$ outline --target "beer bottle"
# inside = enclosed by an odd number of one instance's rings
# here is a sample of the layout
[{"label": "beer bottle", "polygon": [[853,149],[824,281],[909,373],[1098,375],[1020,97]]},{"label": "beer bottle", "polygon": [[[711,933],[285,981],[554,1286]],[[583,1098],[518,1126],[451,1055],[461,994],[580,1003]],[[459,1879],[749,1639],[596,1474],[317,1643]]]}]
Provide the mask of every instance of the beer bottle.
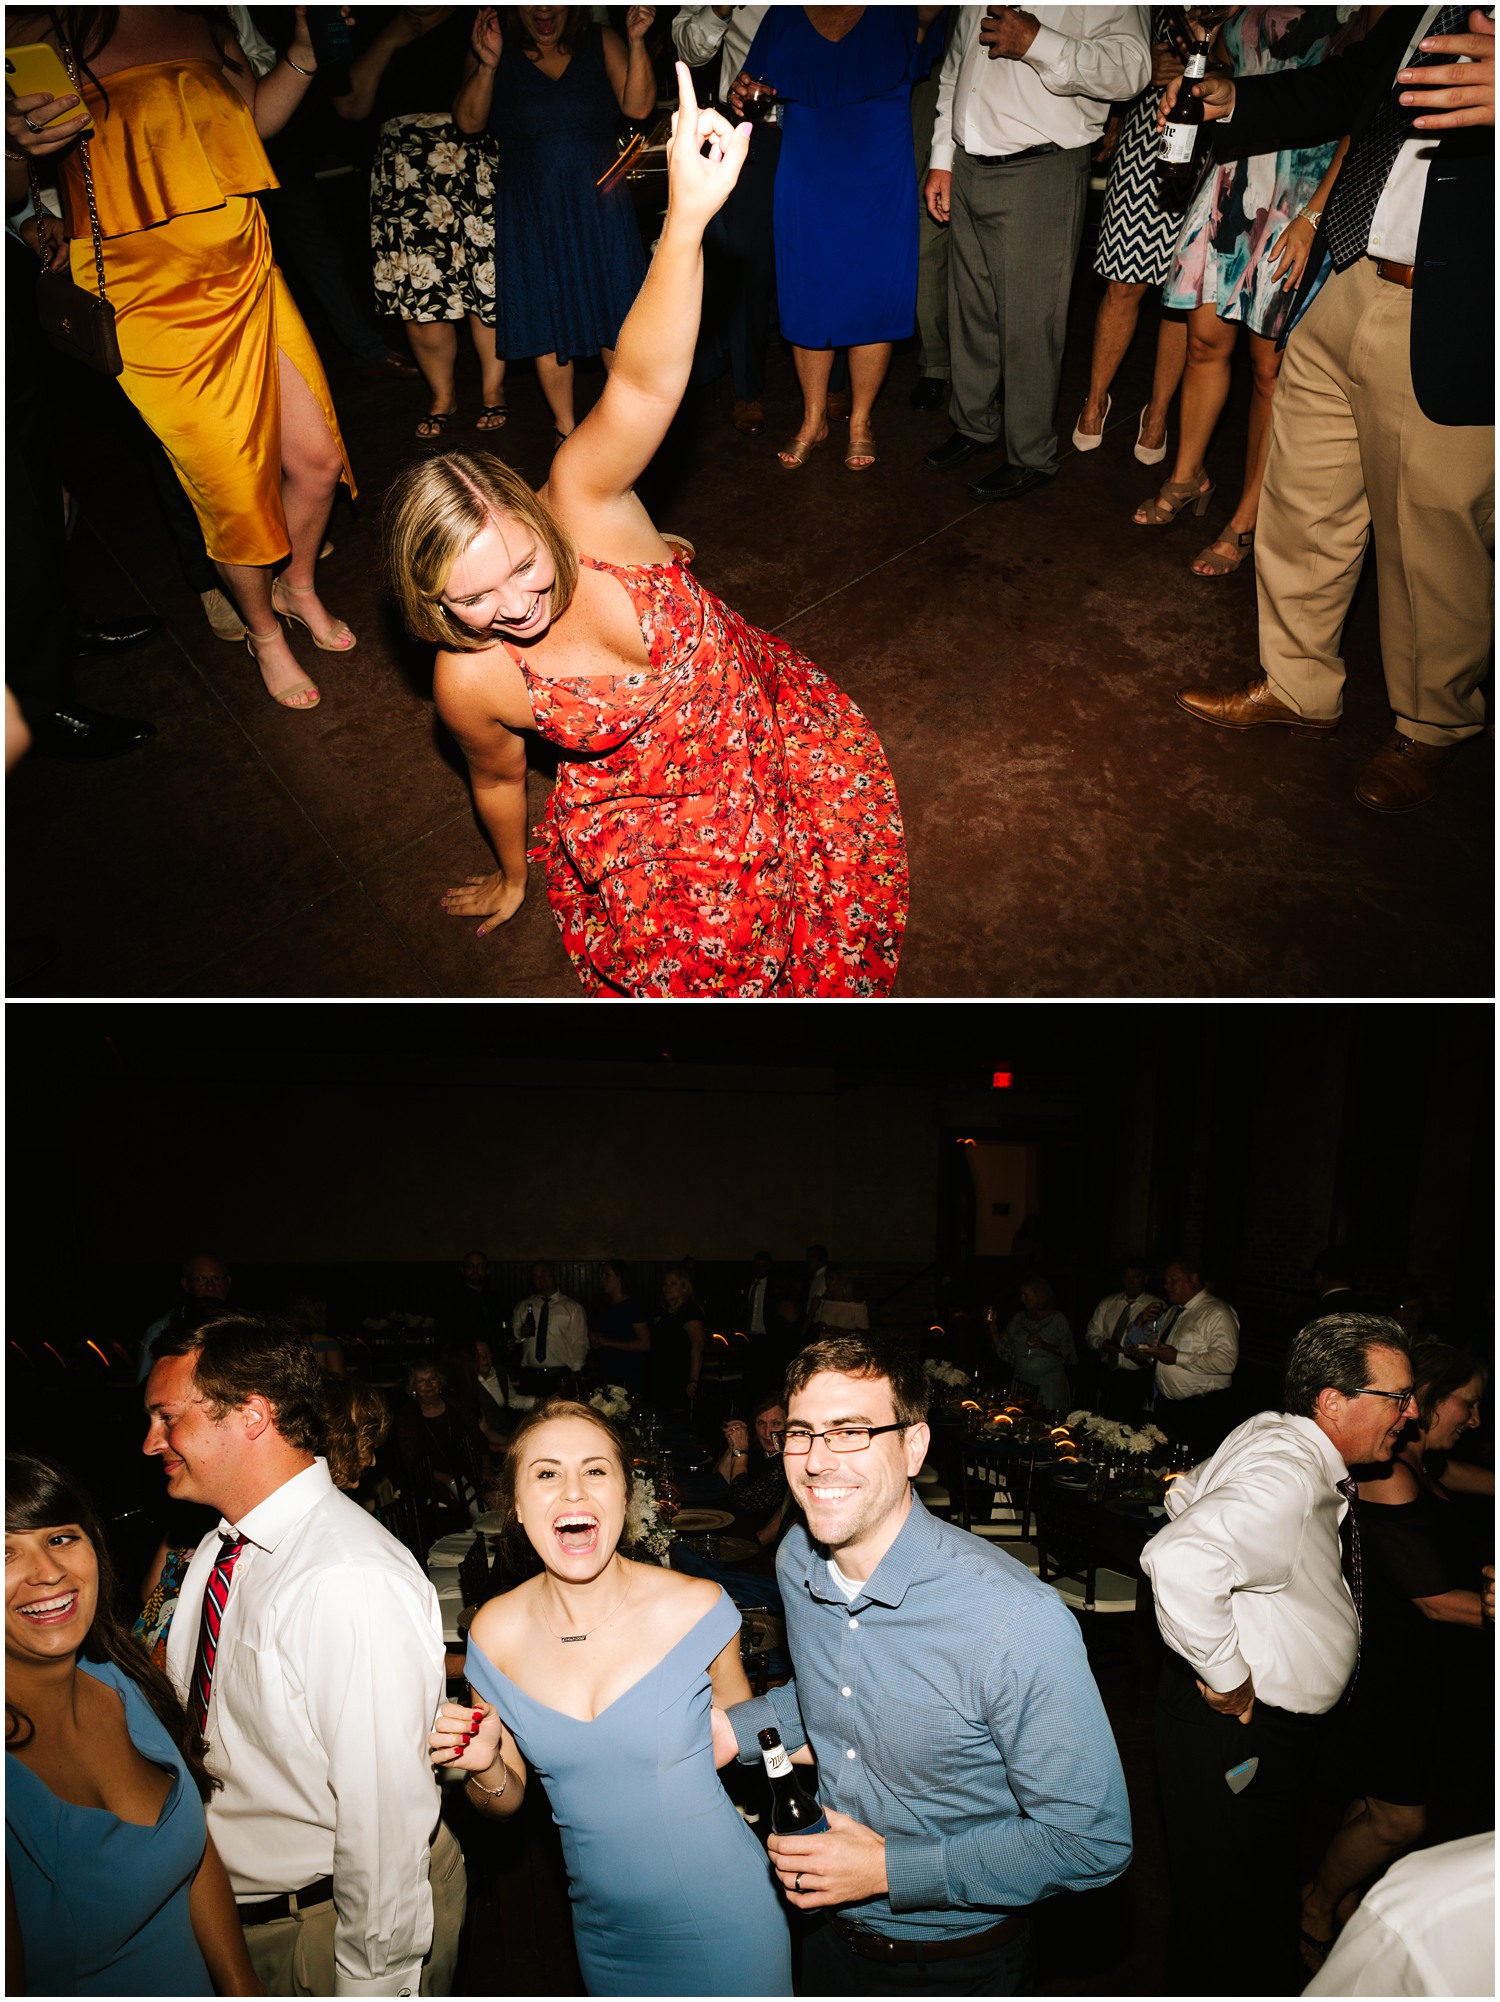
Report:
[{"label": "beer bottle", "polygon": [[1184,212],[1198,182],[1198,146],[1204,123],[1203,100],[1193,95],[1193,85],[1206,75],[1210,43],[1206,36],[1192,29],[1193,38],[1176,101],[1161,132],[1157,171],[1158,197],[1163,209],[1173,214]]},{"label": "beer bottle", "polygon": [[778,1835],[815,1834],[829,1831],[829,1823],[820,1805],[800,1785],[778,1731],[772,1726],[758,1732],[758,1740],[773,1798],[772,1829]]}]

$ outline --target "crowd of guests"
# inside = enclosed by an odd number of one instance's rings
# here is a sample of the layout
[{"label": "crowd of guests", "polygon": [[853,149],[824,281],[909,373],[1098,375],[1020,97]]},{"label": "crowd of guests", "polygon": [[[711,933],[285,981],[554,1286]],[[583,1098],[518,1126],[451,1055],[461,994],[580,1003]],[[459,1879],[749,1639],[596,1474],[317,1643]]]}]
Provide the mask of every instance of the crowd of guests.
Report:
[{"label": "crowd of guests", "polygon": [[[183,1261],[180,1303],[146,1332],[142,1448],[164,1474],[162,1542],[136,1592],[115,1577],[95,1505],[71,1471],[23,1452],[7,1457],[8,1992],[451,1993],[465,1909],[465,1864],[431,1774],[448,1770],[479,1815],[510,1817],[539,1773],[562,1836],[580,1966],[590,1993],[791,1993],[787,1908],[801,1913],[799,1992],[861,1994],[944,1983],[974,1993],[1026,1993],[1036,1978],[1032,1905],[1118,1878],[1133,1853],[1125,1780],[1078,1620],[1031,1568],[921,1504],[935,1443],[919,1346],[870,1331],[852,1280],[814,1243],[795,1276],[759,1252],[736,1287],[706,1307],[692,1260],[667,1268],[654,1309],[612,1258],[587,1309],[538,1261],[519,1300],[499,1299],[483,1252],[466,1253],[403,1391],[382,1393],[330,1336],[322,1294],[298,1288],[283,1318],[242,1311],[223,1260],[201,1252]],[[1471,1913],[1494,1883],[1488,1795],[1493,1603],[1493,1467],[1472,1452],[1488,1375],[1473,1353],[1370,1308],[1341,1252],[1315,1260],[1316,1311],[1291,1344],[1277,1407],[1225,1425],[1239,1323],[1190,1258],[1126,1261],[1078,1345],[1045,1277],[1024,1278],[1013,1317],[990,1309],[982,1368],[1044,1415],[1084,1399],[1163,1424],[1195,1449],[1141,1558],[1164,1645],[1156,1740],[1171,1899],[1165,1993],[1254,1993],[1363,1992],[1372,1951],[1457,1970],[1482,1964],[1487,1933],[1473,1916],[1432,1936],[1431,1897]],[[679,1542],[665,1568],[638,1545],[639,1444],[585,1398],[636,1363],[635,1400],[679,1440],[713,1441],[689,1498],[724,1502],[775,1561],[748,1584]],[[470,1527],[482,1503],[503,1512],[512,1557],[454,1657],[421,1556],[428,1538]],[[768,1726],[818,1790],[829,1832],[769,1837],[770,1870],[716,1769],[758,1763]],[[785,1624],[788,1679],[752,1697],[735,1602],[774,1605]],[[1313,1781],[1348,1804],[1310,1875],[1298,1875]],[[422,1486],[426,1528],[416,1552],[386,1528],[391,1478]],[[705,1363],[707,1329],[729,1322],[747,1337],[739,1374],[723,1381]],[[1388,1869],[1412,1852],[1430,1903],[1415,1910]],[[1414,1327],[1425,1303],[1403,1286],[1400,1312]],[[82,1894],[95,1923],[62,1922]]]},{"label": "crowd of guests", "polygon": [[[715,605],[681,567],[693,552],[631,500],[694,374],[732,373],[739,429],[763,430],[764,353],[774,316],[792,350],[803,409],[781,463],[798,470],[846,417],[850,471],[876,465],[874,407],[896,343],[920,332],[919,405],[947,405],[953,429],[924,462],[946,474],[1004,442],[1005,459],[969,486],[980,501],[1020,500],[1057,476],[1057,394],[1092,161],[1114,139],[1095,269],[1107,281],[1074,448],[1085,456],[1107,439],[1111,388],[1149,289],[1163,304],[1153,393],[1137,424],[1136,456],[1165,460],[1173,394],[1181,399],[1171,473],[1133,520],[1160,529],[1211,504],[1208,458],[1241,325],[1248,331],[1253,389],[1248,456],[1229,520],[1191,562],[1197,577],[1224,578],[1255,553],[1262,671],[1238,690],[1183,689],[1181,707],[1215,726],[1333,733],[1343,700],[1340,634],[1367,540],[1379,548],[1382,646],[1395,731],[1356,787],[1366,807],[1394,813],[1426,803],[1453,748],[1481,730],[1491,619],[1491,289],[1466,230],[1491,192],[1493,24],[1477,10],[1064,8],[786,7],[676,8],[560,8],[379,10],[343,56],[318,54],[301,14],[283,53],[237,8],[229,26],[190,9],[64,10],[14,24],[69,64],[70,92],[13,99],[7,122],[11,227],[54,273],[105,285],[120,339],[120,383],[147,426],[159,492],[215,632],[244,644],[274,702],[305,710],[322,698],[289,638],[344,654],[358,638],[319,596],[316,571],[335,489],[355,480],[320,361],[273,253],[277,238],[367,371],[410,377],[330,274],[307,154],[316,117],[340,123],[370,165],[371,298],[403,324],[430,400],[416,435],[441,446],[457,425],[489,437],[507,423],[506,367],[530,361],[552,418],[556,459],[540,495],[490,458],[442,450],[403,473],[386,497],[386,556],[407,625],[437,648],[437,711],[462,748],[497,871],[450,888],[443,908],[493,931],[525,898],[525,735],[566,745],[539,851],[563,939],[589,991],[877,994],[893,982],[905,916],[906,855],[895,788],[874,731],[810,664]],[[140,746],[152,728],[77,703],[65,611],[12,659],[33,737],[53,754],[91,760]],[[1163,206],[1154,176],[1156,126],[1181,85],[1184,27],[1212,42],[1201,175],[1183,215]],[[668,211],[648,261],[627,177],[611,171],[621,119],[642,130],[684,90],[699,143],[668,146]],[[67,586],[61,498],[27,470],[28,567]],[[481,400],[471,425],[455,384],[460,321],[479,359]],[[605,393],[580,416],[574,363],[597,355]],[[673,48],[700,70],[713,110],[667,68]],[[678,669],[666,691],[612,686],[648,666]],[[221,268],[212,315],[179,310]],[[1477,367],[1453,365],[1453,327]]]}]

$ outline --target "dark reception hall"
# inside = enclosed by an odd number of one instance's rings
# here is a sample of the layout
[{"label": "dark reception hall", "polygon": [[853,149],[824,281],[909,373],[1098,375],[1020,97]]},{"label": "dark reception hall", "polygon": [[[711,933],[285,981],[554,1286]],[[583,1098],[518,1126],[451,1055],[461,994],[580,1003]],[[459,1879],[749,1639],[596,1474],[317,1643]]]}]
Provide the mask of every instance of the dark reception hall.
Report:
[{"label": "dark reception hall", "polygon": [[[1369,1993],[1371,1941],[1461,1985],[1492,1940],[1493,1022],[1484,1008],[913,1007],[882,1016],[668,1012],[619,1018],[604,1048],[576,1051],[556,1010],[85,1006],[8,1010],[7,1695],[35,1736],[9,1736],[8,1845],[25,1970],[76,1957],[57,1992],[90,1993],[101,1969],[48,1935],[49,1881],[27,1826],[42,1797],[125,1813],[125,1777],[69,1774],[55,1677],[114,1678],[203,1783],[222,1923],[183,1916],[163,1992],[224,1992],[542,1994],[865,1993],[940,1982],[956,1992],[1139,1995]],[[1254,1936],[1234,1965],[1203,1964],[1204,1901]],[[379,1883],[384,1929],[352,1921]]]}]

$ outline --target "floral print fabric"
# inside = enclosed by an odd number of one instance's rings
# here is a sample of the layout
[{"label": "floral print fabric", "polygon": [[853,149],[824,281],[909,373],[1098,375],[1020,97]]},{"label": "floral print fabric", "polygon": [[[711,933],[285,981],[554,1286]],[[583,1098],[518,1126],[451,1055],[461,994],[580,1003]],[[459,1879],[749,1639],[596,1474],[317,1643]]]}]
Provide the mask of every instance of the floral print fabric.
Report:
[{"label": "floral print fabric", "polygon": [[630,597],[651,657],[648,671],[557,680],[524,673],[538,727],[545,737],[579,756],[563,761],[531,856],[542,863],[562,938],[587,992],[635,995],[883,996],[894,982],[907,908],[907,867],[901,815],[891,774],[874,730],[854,703],[805,657],[747,622],[698,584],[682,564],[623,568],[581,559],[617,578]]},{"label": "floral print fabric", "polygon": [[413,322],[457,321],[470,311],[492,321],[494,310],[494,187],[495,141],[487,134],[463,135],[446,113],[419,113],[390,118],[381,128],[371,176],[371,236],[374,255],[374,287],[383,310]]},{"label": "floral print fabric", "polygon": [[[1182,310],[1212,302],[1221,320],[1245,324],[1252,332],[1275,339],[1292,308],[1295,295],[1270,268],[1269,255],[1287,224],[1312,199],[1333,156],[1336,140],[1320,145],[1232,160],[1210,172],[1199,188],[1184,219],[1162,301],[1169,309]],[[1363,24],[1346,25],[1349,8],[1248,7],[1230,17],[1221,34],[1236,76],[1246,77],[1314,66],[1359,38]]]}]

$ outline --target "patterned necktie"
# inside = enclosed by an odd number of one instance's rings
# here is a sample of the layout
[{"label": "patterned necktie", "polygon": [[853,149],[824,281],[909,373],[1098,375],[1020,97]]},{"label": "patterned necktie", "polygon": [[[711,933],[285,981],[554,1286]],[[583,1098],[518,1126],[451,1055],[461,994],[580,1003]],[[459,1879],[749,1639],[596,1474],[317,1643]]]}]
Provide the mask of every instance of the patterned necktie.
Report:
[{"label": "patterned necktie", "polygon": [[548,1339],[548,1301],[544,1299],[541,1304],[540,1316],[538,1320],[535,1347],[535,1360],[538,1367],[543,1366],[546,1362]]},{"label": "patterned necktie", "polygon": [[234,1567],[246,1540],[243,1536],[223,1539],[223,1547],[210,1575],[205,1591],[196,1659],[190,1693],[189,1709],[199,1735],[204,1735],[221,1623]]},{"label": "patterned necktie", "polygon": [[1362,1639],[1363,1613],[1362,1570],[1360,1536],[1356,1511],[1357,1485],[1353,1476],[1349,1475],[1340,1485],[1348,1503],[1344,1526],[1347,1532],[1344,1542],[1350,1588],[1360,1630],[1360,1639],[1357,1643],[1356,1663],[1345,1696],[1346,1701],[1358,1677],[1360,1643]]},{"label": "patterned necktie", "polygon": [[[1401,87],[1393,81],[1375,117],[1349,148],[1324,217],[1322,229],[1335,269],[1343,270],[1365,256],[1375,212],[1397,156],[1408,139],[1421,136],[1413,131],[1412,122],[1421,107],[1400,104]],[[1446,36],[1466,32],[1469,9],[1462,7],[1442,7],[1427,35]],[[1418,49],[1405,68],[1452,63],[1452,56]]]}]

